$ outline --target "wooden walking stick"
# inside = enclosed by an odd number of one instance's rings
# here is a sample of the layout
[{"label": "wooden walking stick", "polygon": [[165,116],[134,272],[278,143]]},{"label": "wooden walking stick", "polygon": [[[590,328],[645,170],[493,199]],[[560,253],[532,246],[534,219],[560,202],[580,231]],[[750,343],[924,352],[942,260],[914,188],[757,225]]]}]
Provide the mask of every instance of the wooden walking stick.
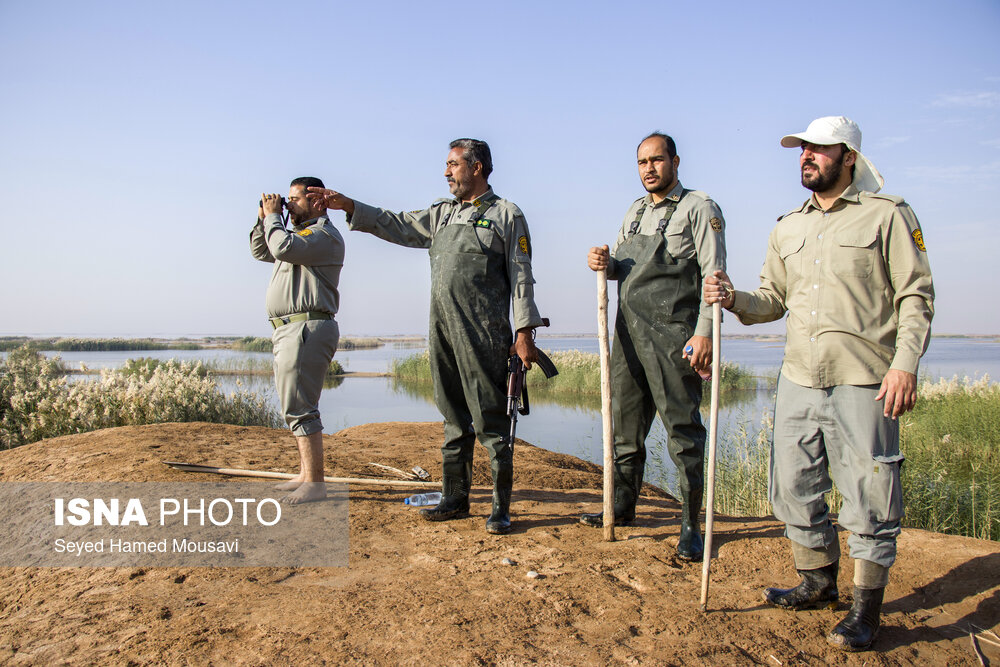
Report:
[{"label": "wooden walking stick", "polygon": [[[292,479],[295,475],[288,473],[217,467],[200,464],[169,461],[162,461],[166,465],[175,469],[190,472],[209,473],[230,476],[251,477],[271,479]],[[405,480],[326,476],[323,480],[327,483],[339,483],[418,488],[429,490],[440,490],[442,485],[438,482],[432,482]]]},{"label": "wooden walking stick", "polygon": [[614,474],[610,374],[610,358],[608,324],[608,289],[606,271],[597,271],[598,297],[598,327],[601,375],[604,474],[603,479],[603,528],[605,541],[615,542],[614,525]]},{"label": "wooden walking stick", "polygon": [[721,304],[717,301],[713,306],[712,314],[713,328],[712,346],[713,350],[708,462],[708,488],[706,502],[706,529],[703,560],[701,598],[700,602],[702,612],[707,611],[707,605],[713,533],[714,513],[715,469],[717,442],[719,397],[721,378]]}]

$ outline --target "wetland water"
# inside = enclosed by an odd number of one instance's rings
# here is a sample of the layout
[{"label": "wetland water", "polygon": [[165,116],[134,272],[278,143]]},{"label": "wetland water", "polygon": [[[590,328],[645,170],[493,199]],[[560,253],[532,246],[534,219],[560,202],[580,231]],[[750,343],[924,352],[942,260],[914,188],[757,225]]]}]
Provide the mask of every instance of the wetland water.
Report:
[{"label": "wetland water", "polygon": [[[391,421],[440,421],[429,385],[407,385],[386,377],[353,377],[323,391],[320,406],[326,434],[363,423]],[[573,397],[566,400],[547,399],[536,392],[531,397],[531,414],[518,420],[517,436],[538,446],[600,464],[603,459],[599,397]],[[934,338],[921,363],[921,376],[933,379],[969,376],[977,379],[986,373],[994,380],[1000,378],[1000,339]],[[146,357],[206,362],[234,368],[253,358],[255,364],[269,364],[271,354],[221,350],[160,350],[119,352],[46,352],[51,356],[59,355],[70,369],[82,363],[93,369],[119,367],[129,358]],[[742,427],[752,434],[759,428],[762,415],[773,409],[773,389],[763,389],[721,399],[719,435],[720,456],[726,456],[726,442]],[[783,351],[783,340],[723,339],[723,360],[738,363],[758,375],[777,375]],[[424,346],[391,342],[379,349],[339,351],[335,357],[350,372],[386,373],[393,360],[424,352]],[[675,470],[666,453],[666,434],[657,418],[648,440],[647,481],[672,488]],[[228,393],[239,386],[268,396],[277,408],[271,376],[222,376],[219,383]],[[539,337],[538,346],[546,351],[573,350],[596,353],[599,345],[595,337]],[[435,466],[425,461],[413,461],[429,469]],[[707,400],[702,415],[708,427]],[[87,376],[73,376],[76,382]]]}]

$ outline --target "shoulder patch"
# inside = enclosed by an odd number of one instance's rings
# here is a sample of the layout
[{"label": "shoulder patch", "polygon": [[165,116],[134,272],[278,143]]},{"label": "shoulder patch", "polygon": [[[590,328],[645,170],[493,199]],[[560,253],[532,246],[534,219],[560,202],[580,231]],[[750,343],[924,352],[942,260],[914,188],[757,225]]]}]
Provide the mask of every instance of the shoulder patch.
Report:
[{"label": "shoulder patch", "polygon": [[711,227],[714,231],[718,233],[722,231],[722,224],[720,218],[713,216],[709,222]]},{"label": "shoulder patch", "polygon": [[307,237],[313,234],[313,233],[312,229],[308,229],[308,228],[303,230],[296,232],[299,236],[306,237]]},{"label": "shoulder patch", "polygon": [[529,254],[529,246],[527,236],[523,235],[518,238],[518,244],[521,251],[525,254]]},{"label": "shoulder patch", "polygon": [[926,252],[926,247],[924,243],[921,230],[917,229],[912,232],[912,236],[915,245],[918,250],[922,252]]}]

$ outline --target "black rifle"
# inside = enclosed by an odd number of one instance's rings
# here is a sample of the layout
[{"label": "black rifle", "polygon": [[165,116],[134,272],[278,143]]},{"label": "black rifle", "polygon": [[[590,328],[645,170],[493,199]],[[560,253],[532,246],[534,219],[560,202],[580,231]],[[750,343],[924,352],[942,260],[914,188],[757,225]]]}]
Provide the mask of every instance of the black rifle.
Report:
[{"label": "black rifle", "polygon": [[[508,443],[513,451],[518,415],[529,415],[530,408],[526,380],[526,370],[521,359],[516,353],[509,357],[508,366],[507,399],[507,414],[510,419],[510,431]],[[559,373],[551,359],[542,350],[537,350],[538,359],[535,363],[540,367],[548,380]],[[545,326],[549,325],[546,319]]]}]

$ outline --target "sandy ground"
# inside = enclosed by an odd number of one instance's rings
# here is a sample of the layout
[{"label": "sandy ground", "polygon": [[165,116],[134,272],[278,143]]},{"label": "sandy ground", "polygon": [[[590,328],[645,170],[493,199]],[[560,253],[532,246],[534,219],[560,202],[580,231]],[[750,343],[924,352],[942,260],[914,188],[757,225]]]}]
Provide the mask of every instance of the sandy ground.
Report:
[{"label": "sandy ground", "polygon": [[[600,532],[577,524],[580,511],[594,511],[600,501],[600,469],[592,464],[520,443],[515,454],[515,533],[492,537],[482,529],[489,510],[488,471],[483,450],[477,451],[472,517],[443,523],[421,522],[401,501],[409,492],[352,487],[350,491],[350,560],[347,568],[0,568],[0,662],[7,664],[212,664],[593,665],[616,664],[717,665],[978,665],[968,634],[972,625],[1000,632],[1000,544],[907,529],[901,538],[899,563],[893,568],[876,652],[846,655],[828,646],[824,636],[846,610],[790,612],[763,606],[760,592],[764,586],[797,582],[780,526],[770,519],[718,518],[709,614],[698,611],[701,567],[675,559],[679,505],[650,486],[641,503],[638,526],[618,529],[619,542],[602,543]],[[0,479],[7,481],[206,481],[206,476],[167,469],[162,460],[182,460],[234,467],[292,471],[297,463],[290,435],[285,431],[195,423],[120,428],[54,439],[0,453]],[[420,465],[438,476],[441,424],[386,423],[355,427],[325,438],[329,475],[372,475],[368,460],[404,468]],[[841,599],[850,598],[851,560],[842,561]],[[1000,647],[981,644],[987,659],[1000,665]]]}]

